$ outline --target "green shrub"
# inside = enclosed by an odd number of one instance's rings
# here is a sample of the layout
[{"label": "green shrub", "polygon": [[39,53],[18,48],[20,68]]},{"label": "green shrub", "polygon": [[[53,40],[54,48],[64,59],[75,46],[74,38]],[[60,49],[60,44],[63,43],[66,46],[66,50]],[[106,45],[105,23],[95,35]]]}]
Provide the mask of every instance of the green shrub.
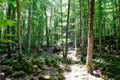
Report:
[{"label": "green shrub", "polygon": [[120,75],[118,76],[117,77],[116,75],[115,80],[120,80]]},{"label": "green shrub", "polygon": [[12,68],[10,67],[2,67],[1,70],[2,72],[6,72],[10,70]]},{"label": "green shrub", "polygon": [[44,65],[38,64],[38,68],[42,69],[43,71],[44,69]]},{"label": "green shrub", "polygon": [[71,67],[69,66],[65,66],[65,70],[69,72],[71,71]]},{"label": "green shrub", "polygon": [[22,66],[24,71],[27,73],[31,73],[33,70],[33,66],[31,62],[25,61],[23,63],[22,61]]},{"label": "green shrub", "polygon": [[32,62],[34,64],[45,64],[45,59],[46,58],[40,57],[36,59],[33,59]]},{"label": "green shrub", "polygon": [[25,76],[26,75],[24,71],[20,71],[18,72],[14,72],[11,76],[15,78],[19,78]]},{"label": "green shrub", "polygon": [[64,73],[59,73],[58,76],[58,80],[62,80],[65,79]]},{"label": "green shrub", "polygon": [[45,62],[48,66],[52,66],[52,58],[48,57],[46,59],[45,57]]},{"label": "green shrub", "polygon": [[2,61],[2,65],[8,65],[13,61],[10,59],[5,59]]},{"label": "green shrub", "polygon": [[17,71],[23,70],[22,69],[22,65],[18,62],[17,62],[13,65],[13,69]]}]

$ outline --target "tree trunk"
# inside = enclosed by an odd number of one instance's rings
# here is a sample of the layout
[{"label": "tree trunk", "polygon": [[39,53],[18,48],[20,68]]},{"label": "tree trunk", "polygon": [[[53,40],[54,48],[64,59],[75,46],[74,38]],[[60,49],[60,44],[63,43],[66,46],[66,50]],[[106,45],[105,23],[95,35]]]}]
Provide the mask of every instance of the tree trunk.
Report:
[{"label": "tree trunk", "polygon": [[27,34],[28,38],[27,37],[28,40],[28,52],[30,52],[30,48],[31,44],[30,46],[31,42],[31,32],[32,20],[32,0],[30,0],[31,4],[29,9],[29,13],[28,26],[28,36]]},{"label": "tree trunk", "polygon": [[[8,58],[11,58],[11,52],[12,54],[11,49],[11,43],[9,41],[7,45],[8,51]],[[7,39],[10,40],[11,40],[10,33],[10,26],[8,24],[7,29]],[[7,19],[10,19],[11,13],[11,8],[9,4],[8,5],[8,10],[7,15]]]},{"label": "tree trunk", "polygon": [[19,2],[20,4],[19,0],[16,0],[17,6],[17,22],[18,30],[17,28],[18,34],[18,42],[19,54],[19,60],[22,60],[22,49],[21,42],[21,38],[20,25],[20,6]]},{"label": "tree trunk", "polygon": [[48,21],[47,12],[45,8],[45,12],[46,22],[46,35],[47,47],[49,50],[49,35],[48,24],[47,23]]},{"label": "tree trunk", "polygon": [[86,62],[87,72],[90,73],[92,72],[92,63],[93,49],[93,33],[94,19],[94,8],[95,0],[91,0],[90,9],[90,22],[89,26],[88,39],[88,45],[87,54],[87,58]]},{"label": "tree trunk", "polygon": [[67,58],[68,48],[68,30],[69,24],[69,20],[70,16],[69,18],[70,14],[70,0],[68,0],[68,8],[67,19],[66,32],[66,42],[65,46],[66,44],[65,51],[65,55],[62,57]]},{"label": "tree trunk", "polygon": [[61,6],[61,33],[62,45],[62,52],[64,57],[65,51],[64,53],[64,48],[63,35],[63,20],[62,15],[63,17],[62,11],[63,13],[62,8],[63,10],[62,5],[62,0],[60,0]]}]

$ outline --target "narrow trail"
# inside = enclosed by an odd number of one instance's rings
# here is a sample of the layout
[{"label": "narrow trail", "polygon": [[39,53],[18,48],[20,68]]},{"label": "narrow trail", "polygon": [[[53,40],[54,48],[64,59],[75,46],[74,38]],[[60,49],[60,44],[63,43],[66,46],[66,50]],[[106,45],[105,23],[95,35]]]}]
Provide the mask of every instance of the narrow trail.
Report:
[{"label": "narrow trail", "polygon": [[[103,80],[100,78],[98,78],[87,73],[86,70],[85,65],[79,64],[74,64],[70,65],[72,71],[70,72],[66,72],[64,73],[66,78],[64,79],[67,80]],[[69,54],[68,53],[68,58],[69,56],[72,60],[76,61],[77,59],[74,54],[74,50],[73,53]]]}]

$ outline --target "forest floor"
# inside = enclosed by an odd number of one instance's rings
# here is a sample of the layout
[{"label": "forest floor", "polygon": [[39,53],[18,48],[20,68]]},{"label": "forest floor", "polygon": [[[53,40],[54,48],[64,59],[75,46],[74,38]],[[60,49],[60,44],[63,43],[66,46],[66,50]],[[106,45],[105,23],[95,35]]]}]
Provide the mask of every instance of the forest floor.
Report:
[{"label": "forest floor", "polygon": [[[71,65],[70,64],[71,70],[71,72],[66,72],[64,73],[66,78],[64,79],[67,80],[102,80],[102,79],[91,75],[87,73],[85,65],[76,63],[75,63]],[[74,50],[73,53],[69,54],[68,53],[68,57],[75,61],[77,61],[78,60],[75,55],[75,54]]]}]

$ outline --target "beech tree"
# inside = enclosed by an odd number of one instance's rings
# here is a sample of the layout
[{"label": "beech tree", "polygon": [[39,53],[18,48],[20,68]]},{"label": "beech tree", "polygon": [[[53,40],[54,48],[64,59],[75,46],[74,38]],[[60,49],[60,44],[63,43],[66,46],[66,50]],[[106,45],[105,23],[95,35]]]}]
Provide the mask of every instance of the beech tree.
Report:
[{"label": "beech tree", "polygon": [[86,63],[87,71],[88,73],[92,73],[92,63],[93,49],[93,34],[94,20],[94,10],[95,0],[91,0],[90,5],[90,9],[89,13],[90,11],[90,16],[89,21],[90,19],[89,28],[88,37],[88,41],[87,54],[87,58]]},{"label": "beech tree", "polygon": [[17,27],[18,35],[18,42],[19,54],[19,60],[22,60],[22,50],[21,39],[21,35],[20,28],[21,30],[20,25],[20,5],[19,0],[16,0],[17,8],[17,23],[18,29]]}]

